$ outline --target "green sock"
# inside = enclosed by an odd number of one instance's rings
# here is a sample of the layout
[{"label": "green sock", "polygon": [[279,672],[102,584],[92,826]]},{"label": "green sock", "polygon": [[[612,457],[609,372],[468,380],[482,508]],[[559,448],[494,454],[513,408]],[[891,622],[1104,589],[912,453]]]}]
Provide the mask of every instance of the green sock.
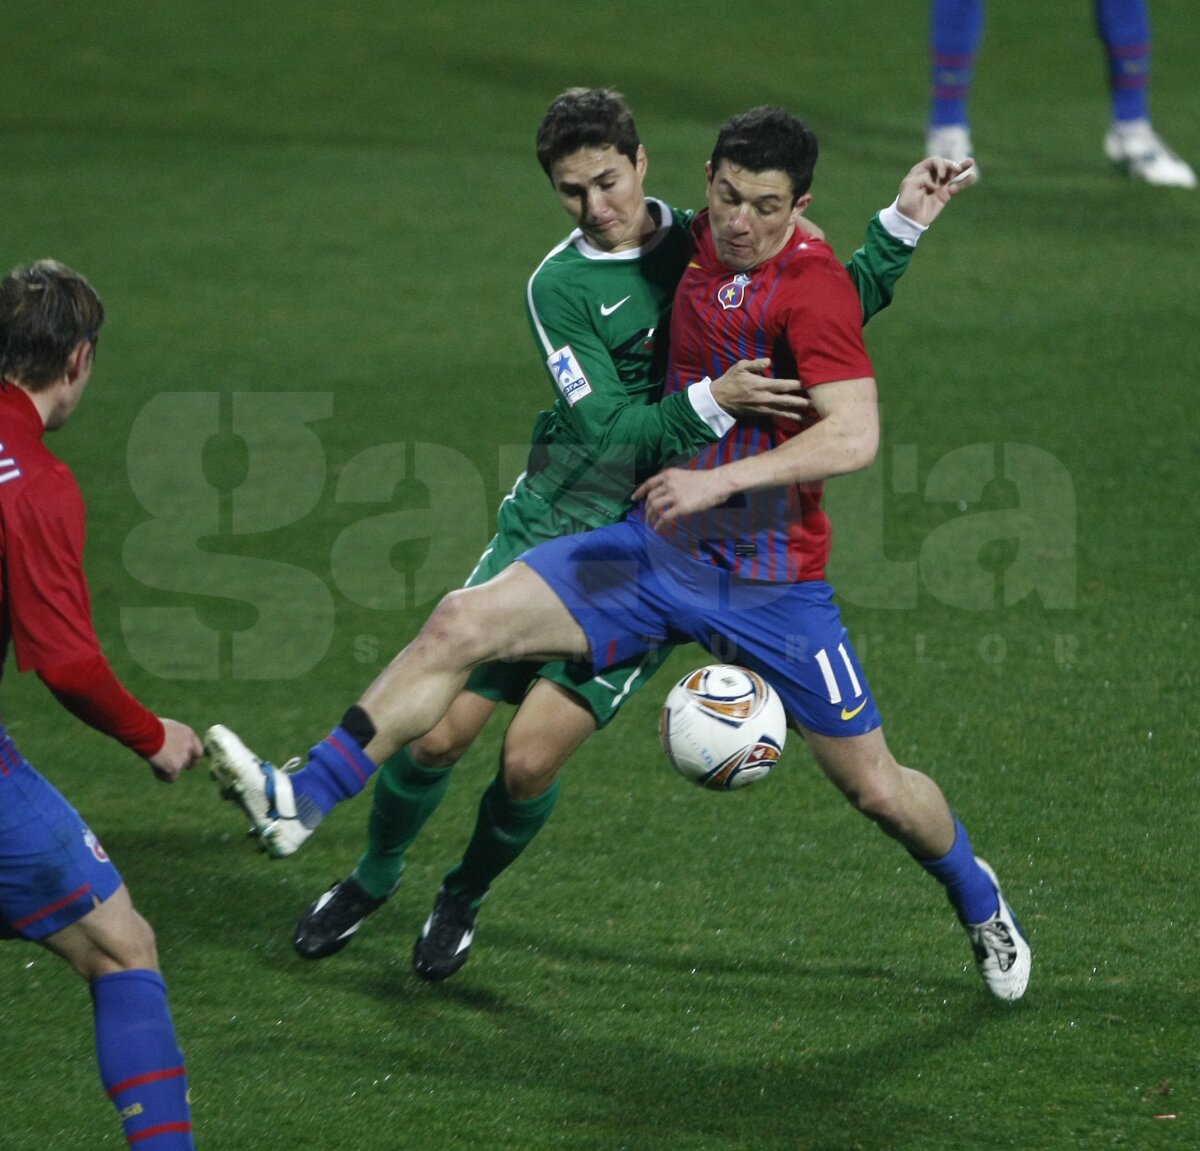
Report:
[{"label": "green sock", "polygon": [[501,779],[497,777],[484,792],[480,805],[475,829],[461,862],[447,874],[443,882],[447,889],[477,905],[483,898],[493,881],[515,861],[548,820],[559,793],[558,780],[543,794],[531,800],[515,801],[508,796]]},{"label": "green sock", "polygon": [[403,870],[405,853],[446,793],[451,774],[450,767],[433,769],[419,766],[406,747],[386,761],[377,774],[368,826],[368,849],[357,865],[354,876],[367,893],[375,898],[384,898],[393,890]]}]

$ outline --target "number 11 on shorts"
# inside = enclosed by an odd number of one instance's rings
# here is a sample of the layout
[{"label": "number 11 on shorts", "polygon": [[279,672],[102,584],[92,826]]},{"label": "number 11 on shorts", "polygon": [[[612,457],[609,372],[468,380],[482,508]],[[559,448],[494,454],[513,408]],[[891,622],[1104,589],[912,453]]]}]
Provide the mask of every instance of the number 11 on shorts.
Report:
[{"label": "number 11 on shorts", "polygon": [[[815,659],[822,673],[831,704],[843,703],[843,695],[835,674],[833,665],[827,649],[822,648],[815,655]],[[850,681],[854,698],[861,697],[863,693],[861,685],[844,645],[839,643],[837,650]]]}]

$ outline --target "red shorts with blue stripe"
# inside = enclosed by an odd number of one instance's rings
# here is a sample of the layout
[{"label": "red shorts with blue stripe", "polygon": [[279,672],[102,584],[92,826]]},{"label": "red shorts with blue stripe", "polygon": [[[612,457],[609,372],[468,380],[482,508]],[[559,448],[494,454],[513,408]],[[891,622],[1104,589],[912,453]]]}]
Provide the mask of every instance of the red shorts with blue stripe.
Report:
[{"label": "red shorts with blue stripe", "polygon": [[104,902],[119,888],[123,880],[98,840],[70,803],[22,757],[4,729],[0,726],[0,937],[40,940],[78,921],[94,908],[96,901]]},{"label": "red shorts with blue stripe", "polygon": [[743,580],[724,569],[698,560],[665,541],[643,523],[629,520],[584,533],[555,539],[527,551],[519,558],[549,584],[587,635],[596,673],[664,643],[697,642],[722,663],[741,664],[754,670],[775,687],[790,718],[809,730],[832,736],[861,735],[881,726],[880,715],[833,598],[833,589],[824,581],[781,583]]}]

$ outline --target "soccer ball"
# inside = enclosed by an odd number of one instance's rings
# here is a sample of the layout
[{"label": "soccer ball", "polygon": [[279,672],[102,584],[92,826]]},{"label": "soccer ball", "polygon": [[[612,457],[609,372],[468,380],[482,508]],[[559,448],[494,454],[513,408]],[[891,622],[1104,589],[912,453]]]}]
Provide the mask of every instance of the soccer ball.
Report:
[{"label": "soccer ball", "polygon": [[666,755],[679,773],[698,785],[715,790],[738,789],[767,776],[783,752],[787,718],[778,695],[757,673],[734,665],[708,665],[688,674],[670,690],[660,716],[660,738]]}]

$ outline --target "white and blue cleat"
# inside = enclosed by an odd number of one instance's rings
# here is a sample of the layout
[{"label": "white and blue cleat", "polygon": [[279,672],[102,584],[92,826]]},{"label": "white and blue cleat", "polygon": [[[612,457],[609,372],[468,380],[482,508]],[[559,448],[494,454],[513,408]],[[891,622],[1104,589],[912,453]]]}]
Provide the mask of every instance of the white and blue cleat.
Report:
[{"label": "white and blue cleat", "polygon": [[987,987],[996,998],[1007,1001],[1016,1001],[1024,995],[1031,974],[1032,953],[1018,920],[1005,901],[993,869],[984,861],[977,858],[977,863],[988,874],[996,888],[999,905],[996,914],[983,923],[965,926],[975,954],[977,968]]},{"label": "white and blue cleat", "polygon": [[210,775],[219,784],[221,797],[238,804],[251,822],[250,834],[258,839],[259,848],[272,858],[281,858],[295,853],[313,831],[300,820],[289,772],[300,764],[299,759],[291,760],[280,769],[251,752],[234,732],[222,725],[214,725],[205,733],[204,742],[210,762]]}]

